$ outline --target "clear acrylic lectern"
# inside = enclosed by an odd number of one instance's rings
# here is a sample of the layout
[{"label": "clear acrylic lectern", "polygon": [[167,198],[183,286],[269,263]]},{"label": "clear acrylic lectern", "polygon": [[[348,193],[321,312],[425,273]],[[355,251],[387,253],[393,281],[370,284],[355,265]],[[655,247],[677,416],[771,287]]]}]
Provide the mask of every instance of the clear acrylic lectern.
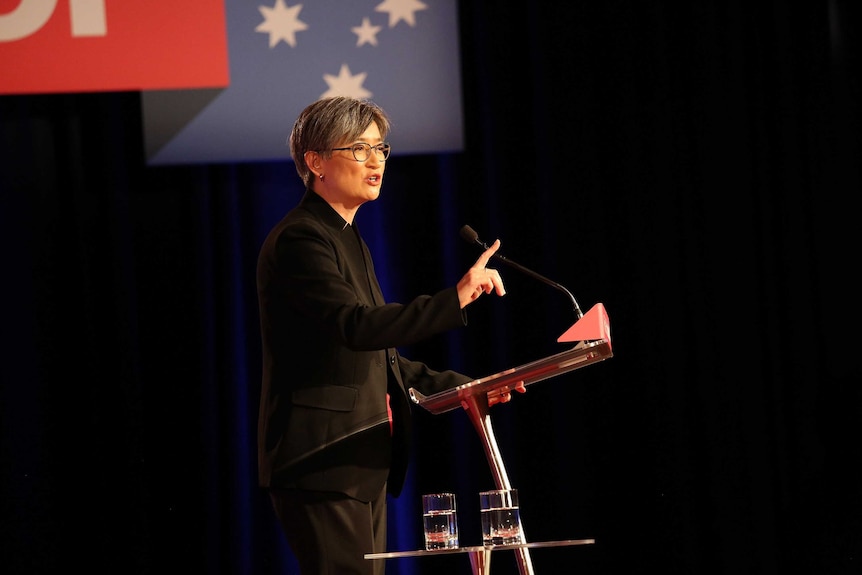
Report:
[{"label": "clear acrylic lectern", "polygon": [[[489,397],[513,391],[521,382],[525,386],[613,357],[608,316],[603,304],[597,303],[556,341],[563,343],[576,342],[575,346],[569,350],[535,361],[428,396],[422,394],[413,388],[409,390],[412,400],[433,414],[439,414],[461,407],[465,410],[479,435],[488,460],[497,489],[512,488],[494,435],[489,412]],[[529,553],[531,544],[499,547],[516,551],[520,575],[535,575]],[[470,554],[474,575],[489,575],[490,552]],[[391,554],[367,554],[368,559],[398,556]],[[553,541],[540,545],[553,546]],[[579,543],[590,542],[594,540],[579,540]]]}]

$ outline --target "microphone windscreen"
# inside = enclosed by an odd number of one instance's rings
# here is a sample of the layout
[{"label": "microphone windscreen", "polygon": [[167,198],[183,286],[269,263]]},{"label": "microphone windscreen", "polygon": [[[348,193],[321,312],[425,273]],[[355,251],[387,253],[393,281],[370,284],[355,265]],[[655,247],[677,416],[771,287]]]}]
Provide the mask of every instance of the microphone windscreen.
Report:
[{"label": "microphone windscreen", "polygon": [[460,230],[460,234],[463,239],[470,243],[474,243],[478,242],[478,233],[474,230],[468,225],[464,225]]}]

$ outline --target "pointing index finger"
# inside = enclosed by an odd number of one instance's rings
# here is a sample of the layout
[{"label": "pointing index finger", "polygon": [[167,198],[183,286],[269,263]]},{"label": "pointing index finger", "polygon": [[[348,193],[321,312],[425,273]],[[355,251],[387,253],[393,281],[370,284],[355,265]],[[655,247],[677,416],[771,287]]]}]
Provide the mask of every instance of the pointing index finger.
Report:
[{"label": "pointing index finger", "polygon": [[493,244],[480,255],[473,267],[476,268],[485,268],[487,264],[490,259],[500,247],[501,243],[498,238]]}]

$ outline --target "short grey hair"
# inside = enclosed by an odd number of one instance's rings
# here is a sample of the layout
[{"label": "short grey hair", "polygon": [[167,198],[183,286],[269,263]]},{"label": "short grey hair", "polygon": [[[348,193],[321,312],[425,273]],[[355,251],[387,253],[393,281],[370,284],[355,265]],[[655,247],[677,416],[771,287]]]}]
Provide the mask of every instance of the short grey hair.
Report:
[{"label": "short grey hair", "polygon": [[390,130],[390,121],[385,111],[376,104],[368,100],[339,96],[321,99],[307,106],[295,121],[289,140],[290,153],[295,163],[297,172],[307,188],[313,188],[314,175],[305,161],[305,152],[316,151],[327,157],[331,154],[330,149],[350,144],[365,132],[372,123],[376,123],[382,138],[386,138]]}]

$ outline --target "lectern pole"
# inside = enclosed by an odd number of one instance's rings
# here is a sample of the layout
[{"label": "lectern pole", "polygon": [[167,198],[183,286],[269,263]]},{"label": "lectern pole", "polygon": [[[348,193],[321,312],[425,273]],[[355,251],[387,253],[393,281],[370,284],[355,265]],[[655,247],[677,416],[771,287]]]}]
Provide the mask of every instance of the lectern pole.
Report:
[{"label": "lectern pole", "polygon": [[[462,405],[480,437],[497,489],[512,489],[494,434],[490,416],[487,393],[466,396],[462,400]],[[525,548],[515,549],[520,575],[534,575],[529,549]],[[523,542],[527,541],[522,521],[521,528]],[[486,559],[490,562],[490,554]]]}]

